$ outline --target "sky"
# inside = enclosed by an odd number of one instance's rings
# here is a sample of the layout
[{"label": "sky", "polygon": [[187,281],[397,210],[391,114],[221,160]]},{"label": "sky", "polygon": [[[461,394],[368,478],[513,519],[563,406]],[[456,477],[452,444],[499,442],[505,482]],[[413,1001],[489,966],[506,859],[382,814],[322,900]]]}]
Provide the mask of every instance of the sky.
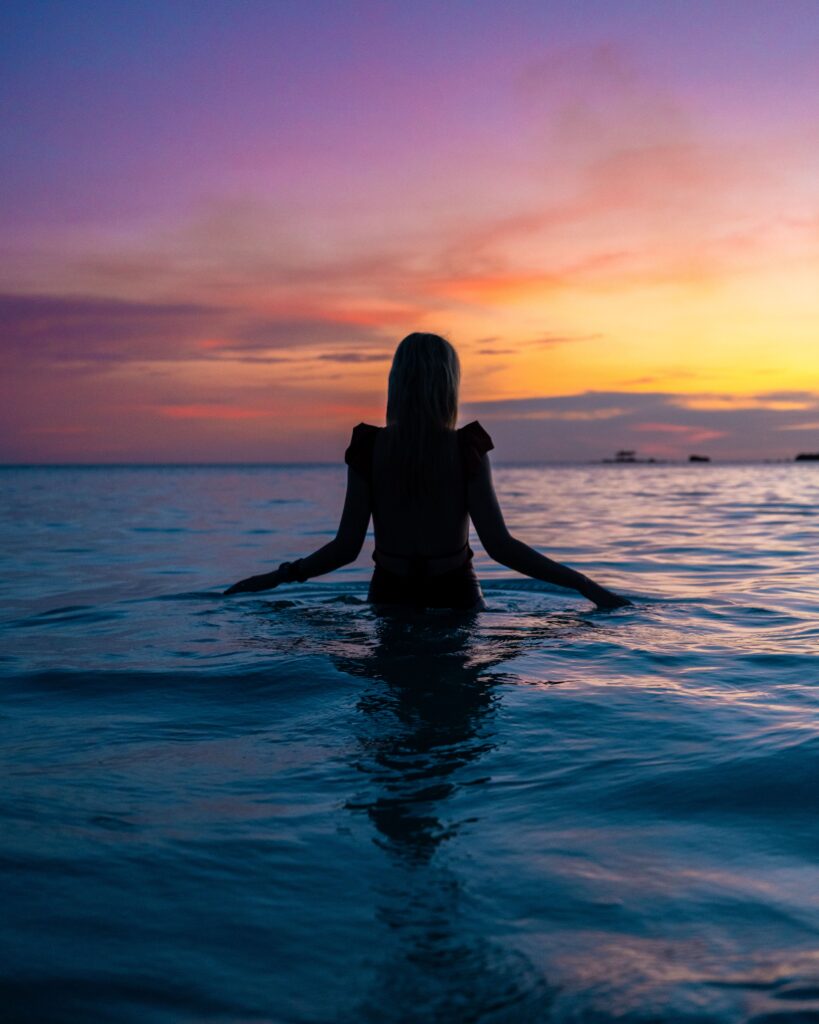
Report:
[{"label": "sky", "polygon": [[6,0],[0,26],[0,462],[339,461],[356,422],[384,423],[387,372],[396,343],[413,329],[443,333],[456,345],[462,361],[461,423],[478,417],[495,439],[497,461],[597,460],[623,447],[653,458],[776,459],[819,449],[819,22],[817,0],[483,0],[428,2],[105,0]]}]

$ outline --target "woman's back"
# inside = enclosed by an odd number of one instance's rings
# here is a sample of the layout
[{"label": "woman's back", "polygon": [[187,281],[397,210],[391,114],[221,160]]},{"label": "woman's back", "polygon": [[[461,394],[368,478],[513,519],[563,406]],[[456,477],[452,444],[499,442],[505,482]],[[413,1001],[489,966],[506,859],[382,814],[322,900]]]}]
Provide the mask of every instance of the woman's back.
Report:
[{"label": "woman's back", "polygon": [[467,547],[469,521],[467,498],[468,480],[482,454],[493,447],[491,438],[476,421],[458,430],[442,429],[436,440],[436,455],[426,486],[422,489],[408,490],[392,427],[378,428],[363,423],[356,427],[345,457],[349,465],[366,476],[370,485],[376,552],[387,557],[442,559],[464,552]]}]

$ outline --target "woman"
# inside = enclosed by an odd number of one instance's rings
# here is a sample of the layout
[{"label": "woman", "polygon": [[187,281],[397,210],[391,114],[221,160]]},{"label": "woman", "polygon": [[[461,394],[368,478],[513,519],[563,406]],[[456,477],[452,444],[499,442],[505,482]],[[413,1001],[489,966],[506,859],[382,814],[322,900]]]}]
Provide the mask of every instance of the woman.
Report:
[{"label": "woman", "polygon": [[396,351],[389,377],[386,428],[362,423],[355,427],[344,457],[348,467],[346,499],[336,537],[317,551],[292,563],[284,562],[276,571],[247,578],[227,589],[226,594],[272,589],[282,583],[310,579],[355,561],[361,550],[372,513],[375,533],[374,570],[367,597],[375,604],[441,608],[478,609],[486,607],[474,569],[467,535],[470,517],[489,557],[527,576],[576,590],[602,608],[616,608],[629,602],[573,570],[542,555],[508,533],[494,489],[487,452],[495,445],[477,421],[455,430],[461,367],[451,344],[436,334],[414,333],[403,339]]}]

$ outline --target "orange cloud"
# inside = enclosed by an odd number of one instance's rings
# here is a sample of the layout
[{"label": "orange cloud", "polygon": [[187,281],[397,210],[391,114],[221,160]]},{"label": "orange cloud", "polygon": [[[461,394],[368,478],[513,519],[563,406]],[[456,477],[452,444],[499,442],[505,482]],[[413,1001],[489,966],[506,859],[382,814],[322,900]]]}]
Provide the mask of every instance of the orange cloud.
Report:
[{"label": "orange cloud", "polygon": [[521,413],[518,418],[522,420],[554,420],[572,422],[595,421],[616,418],[624,415],[629,411],[621,407],[614,407],[589,410],[538,410]]},{"label": "orange cloud", "polygon": [[476,302],[487,305],[500,305],[536,299],[550,292],[579,286],[602,275],[623,263],[629,254],[622,251],[593,253],[584,259],[549,270],[534,272],[516,272],[455,275],[451,277],[430,281],[426,286],[430,292],[440,294],[459,301]]},{"label": "orange cloud", "polygon": [[748,409],[764,409],[784,411],[809,409],[815,407],[815,396],[809,396],[803,399],[783,398],[749,395],[726,395],[706,395],[678,396],[674,398],[672,404],[691,410]]}]

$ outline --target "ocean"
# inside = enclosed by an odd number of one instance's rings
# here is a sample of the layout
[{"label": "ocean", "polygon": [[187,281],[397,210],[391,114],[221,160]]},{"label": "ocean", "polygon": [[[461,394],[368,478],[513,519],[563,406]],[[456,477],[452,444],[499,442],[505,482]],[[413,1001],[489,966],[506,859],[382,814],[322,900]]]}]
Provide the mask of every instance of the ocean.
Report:
[{"label": "ocean", "polygon": [[513,574],[488,560],[472,537],[488,610],[377,616],[365,602],[371,538],[357,563],[330,576],[256,595],[222,597],[229,583],[309,552],[333,536],[343,497],[344,466],[21,467],[0,469],[0,683],[2,695],[0,822],[0,1020],[38,1024],[217,1022],[228,1024],[510,1024],[520,1022],[819,1022],[819,464],[496,466],[496,485],[509,527],[519,538],[633,599],[633,606],[606,614],[576,595]]}]

